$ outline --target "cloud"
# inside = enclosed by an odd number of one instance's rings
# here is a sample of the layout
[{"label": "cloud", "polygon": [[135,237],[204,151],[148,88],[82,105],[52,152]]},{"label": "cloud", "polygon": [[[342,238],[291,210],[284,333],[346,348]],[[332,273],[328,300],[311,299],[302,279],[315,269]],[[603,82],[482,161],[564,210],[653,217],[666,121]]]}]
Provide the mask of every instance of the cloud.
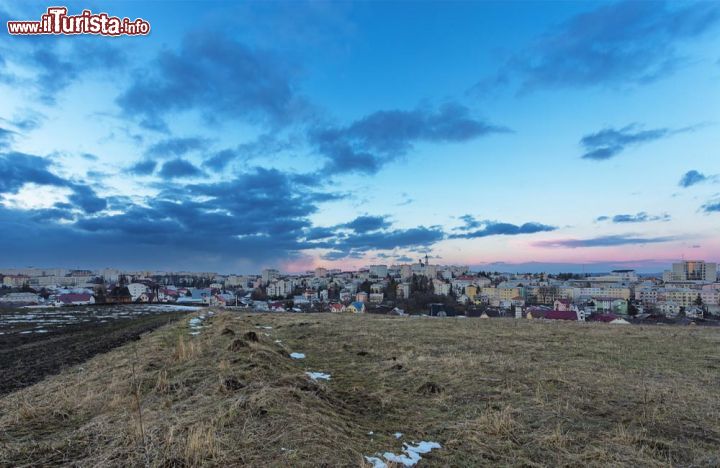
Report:
[{"label": "cloud", "polygon": [[305,111],[305,102],[296,95],[295,86],[290,78],[296,73],[286,62],[267,51],[251,48],[227,35],[214,31],[203,30],[185,35],[178,50],[162,50],[147,68],[136,74],[136,78],[118,98],[117,102],[126,114],[140,117],[140,123],[147,128],[157,130],[166,130],[165,118],[174,113],[196,109],[209,121],[234,119],[277,126],[286,124]]},{"label": "cloud", "polygon": [[662,139],[676,134],[695,130],[698,127],[687,127],[679,129],[658,128],[658,129],[643,130],[636,124],[632,124],[619,129],[606,128],[595,133],[584,136],[579,142],[587,151],[582,155],[582,159],[603,160],[609,159],[616,156],[628,147],[634,146]]},{"label": "cloud", "polygon": [[202,171],[188,161],[178,158],[176,158],[164,163],[158,174],[161,178],[168,179],[196,177],[202,175]]},{"label": "cloud", "polygon": [[79,207],[87,213],[95,213],[103,210],[107,207],[107,203],[105,199],[98,197],[93,189],[84,185],[73,185],[73,193],[68,198],[69,201]]},{"label": "cloud", "polygon": [[286,150],[293,148],[295,143],[289,139],[281,139],[272,134],[262,134],[253,140],[239,145],[235,148],[229,148],[218,152],[206,159],[204,164],[209,167],[219,171],[223,170],[231,163],[238,160],[246,162],[253,158],[260,157],[270,157]]},{"label": "cloud", "polygon": [[8,148],[13,141],[16,134],[16,132],[6,129],[0,127],[0,149]]},{"label": "cloud", "polygon": [[362,258],[365,252],[375,250],[385,250],[404,249],[430,246],[442,240],[446,236],[439,226],[424,227],[420,226],[415,228],[403,229],[386,229],[355,233],[337,233],[334,239],[326,240],[316,246],[333,250],[324,256],[325,259],[356,258]]},{"label": "cloud", "polygon": [[[77,36],[71,41],[58,41],[56,37],[42,36],[6,36],[0,39],[0,73],[0,80],[19,87],[28,88],[45,104],[54,104],[65,89],[74,83],[93,73],[105,73],[112,72],[125,65],[127,58],[125,49],[119,44],[128,40],[121,38],[108,42],[106,38],[90,36]],[[36,126],[37,122],[28,122],[29,127]],[[16,73],[17,68],[23,68],[23,73]]]},{"label": "cloud", "polygon": [[683,175],[680,180],[678,184],[680,187],[687,188],[700,183],[717,180],[717,175],[706,175],[696,170],[690,170]]},{"label": "cloud", "polygon": [[374,112],[344,127],[331,127],[317,128],[310,131],[309,140],[311,145],[327,160],[322,172],[333,174],[353,172],[371,174],[378,172],[384,165],[408,153],[418,143],[426,142],[435,143],[454,143],[463,142],[494,133],[509,132],[507,128],[494,125],[473,117],[467,107],[456,103],[447,103],[438,109],[422,108],[410,111],[396,110]]},{"label": "cloud", "polygon": [[528,222],[521,225],[487,220],[478,220],[469,214],[459,217],[464,221],[464,225],[454,229],[465,232],[449,235],[449,238],[455,239],[460,238],[467,239],[478,238],[497,235],[515,235],[554,231],[557,227],[534,222]]},{"label": "cloud", "polygon": [[155,170],[157,166],[157,162],[152,160],[145,160],[141,161],[138,161],[128,168],[128,173],[136,175],[151,175]]},{"label": "cloud", "polygon": [[363,233],[375,231],[389,227],[392,224],[382,216],[373,216],[363,215],[365,216],[360,216],[349,222],[339,226],[351,229],[357,233]]},{"label": "cloud", "polygon": [[706,213],[713,213],[720,212],[720,200],[716,201],[711,201],[703,205],[702,205],[701,209]]},{"label": "cloud", "polygon": [[20,130],[25,131],[31,131],[39,128],[42,123],[45,119],[43,115],[35,111],[29,110],[27,109],[18,114],[9,122],[14,126]]},{"label": "cloud", "polygon": [[[296,182],[296,174],[260,168],[255,168],[232,179],[217,183],[186,184],[178,185],[167,183],[157,195],[136,202],[126,197],[106,199],[107,206],[118,213],[95,216],[73,210],[73,205],[57,206],[50,210],[9,210],[0,205],[0,223],[9,228],[0,230],[0,244],[7,248],[22,248],[22,255],[13,252],[3,258],[7,261],[34,261],[52,253],[54,261],[72,264],[81,258],[89,264],[106,265],[109,257],[119,265],[182,265],[188,269],[199,264],[227,269],[240,262],[257,264],[275,261],[286,261],[298,257],[303,250],[316,248],[316,244],[305,240],[306,233],[314,227],[308,217],[317,211],[320,203],[340,199],[341,195],[317,191],[307,185]],[[90,203],[93,192],[78,189],[74,204],[83,202],[88,213],[94,209]],[[61,217],[71,222],[56,223]],[[28,231],[22,236],[16,233]]]},{"label": "cloud", "polygon": [[712,2],[679,3],[624,1],[601,6],[591,11],[579,14],[549,30],[509,58],[494,77],[481,81],[475,86],[476,90],[504,84],[516,84],[523,93],[545,88],[584,88],[596,86],[622,87],[629,85],[640,85],[666,77],[690,62],[680,51],[682,45],[713,29],[720,19],[720,7]]},{"label": "cloud", "polygon": [[626,245],[637,245],[669,242],[677,239],[677,237],[668,236],[660,237],[641,237],[631,234],[626,235],[610,235],[584,239],[567,239],[549,240],[534,242],[532,246],[544,248],[575,248],[598,247],[608,247]]},{"label": "cloud", "polygon": [[[98,197],[93,189],[86,185],[70,181],[59,177],[49,170],[52,165],[49,159],[27,154],[15,152],[0,154],[0,173],[4,175],[0,179],[0,194],[15,194],[26,184],[33,184],[68,188],[72,191],[68,198],[71,203],[86,213],[95,213],[106,208],[106,201],[102,198]],[[62,213],[63,217],[74,206],[65,205]],[[51,215],[54,212],[46,212]]]},{"label": "cloud", "polygon": [[215,153],[204,161],[204,164],[209,167],[218,171],[224,170],[228,164],[235,160],[239,158],[239,152],[235,150],[231,149],[225,149]]},{"label": "cloud", "polygon": [[645,212],[640,212],[634,215],[630,214],[619,214],[611,217],[607,216],[599,216],[596,220],[597,222],[611,220],[611,222],[619,224],[622,223],[639,223],[657,221],[669,221],[671,218],[669,214],[665,213],[658,215],[649,215]]},{"label": "cloud", "polygon": [[182,138],[174,137],[162,140],[150,146],[145,153],[146,157],[159,159],[183,156],[190,152],[204,149],[209,145],[209,141],[203,138],[193,137]]},{"label": "cloud", "polygon": [[6,153],[0,153],[0,184],[0,193],[16,193],[25,183],[34,183],[40,185],[48,185],[62,187],[68,185],[66,181],[52,173],[49,169],[51,165],[50,160],[38,156],[16,152],[10,152]]}]

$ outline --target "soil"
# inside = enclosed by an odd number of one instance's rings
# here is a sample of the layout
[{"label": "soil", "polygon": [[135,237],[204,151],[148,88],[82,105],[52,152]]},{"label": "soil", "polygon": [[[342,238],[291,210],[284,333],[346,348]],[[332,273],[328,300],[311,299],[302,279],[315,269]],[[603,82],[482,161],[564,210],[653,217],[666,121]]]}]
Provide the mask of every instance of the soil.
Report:
[{"label": "soil", "polygon": [[187,310],[115,320],[108,322],[87,322],[67,325],[61,328],[51,329],[41,334],[8,334],[0,335],[0,367],[2,374],[0,381],[0,395],[5,394],[36,383],[48,376],[61,372],[64,368],[81,363],[99,353],[106,352],[131,340],[139,339],[140,335],[188,315]]}]

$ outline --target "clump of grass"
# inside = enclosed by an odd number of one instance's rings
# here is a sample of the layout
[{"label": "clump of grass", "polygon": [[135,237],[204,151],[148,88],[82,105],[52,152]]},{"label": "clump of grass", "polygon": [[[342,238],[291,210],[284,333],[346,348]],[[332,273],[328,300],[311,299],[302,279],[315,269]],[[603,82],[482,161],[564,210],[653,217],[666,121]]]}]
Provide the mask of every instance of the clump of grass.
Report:
[{"label": "clump of grass", "polygon": [[189,428],[185,444],[184,456],[185,462],[192,466],[197,466],[203,464],[211,463],[217,458],[218,450],[216,443],[217,438],[215,432],[215,427],[212,422],[204,423],[201,422]]}]

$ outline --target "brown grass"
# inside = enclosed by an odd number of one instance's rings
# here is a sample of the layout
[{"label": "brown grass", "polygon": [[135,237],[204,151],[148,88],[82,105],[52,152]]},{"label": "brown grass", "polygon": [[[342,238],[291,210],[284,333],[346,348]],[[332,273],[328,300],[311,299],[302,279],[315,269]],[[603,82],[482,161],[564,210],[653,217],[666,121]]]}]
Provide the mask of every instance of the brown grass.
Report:
[{"label": "brown grass", "polygon": [[[699,328],[614,326],[604,324],[544,323],[535,321],[413,318],[400,317],[222,313],[205,321],[201,336],[188,336],[187,320],[159,329],[137,341],[97,357],[37,384],[0,398],[0,466],[64,464],[115,466],[241,465],[268,466],[361,465],[364,455],[400,451],[402,441],[437,440],[444,447],[423,456],[423,465],[600,466],[716,466],[720,464],[720,330]],[[332,373],[331,381],[313,382],[304,375],[308,370]],[[305,360],[290,360],[288,352],[305,352]],[[392,434],[405,433],[399,442]]]}]

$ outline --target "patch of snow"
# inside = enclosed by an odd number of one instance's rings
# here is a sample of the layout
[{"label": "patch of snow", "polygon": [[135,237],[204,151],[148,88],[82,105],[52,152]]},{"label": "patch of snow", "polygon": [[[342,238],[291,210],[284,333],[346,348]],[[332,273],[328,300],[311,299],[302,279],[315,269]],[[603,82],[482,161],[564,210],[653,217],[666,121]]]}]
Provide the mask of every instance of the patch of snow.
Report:
[{"label": "patch of snow", "polygon": [[396,432],[394,435],[396,439],[400,439],[403,435],[404,434],[400,432]]},{"label": "patch of snow", "polygon": [[292,353],[290,353],[290,357],[294,359],[303,359],[305,358],[305,354],[304,353],[300,353],[294,352]]},{"label": "patch of snow", "polygon": [[381,459],[378,457],[364,456],[365,460],[372,465],[373,468],[387,468],[387,464]]},{"label": "patch of snow", "polygon": [[257,329],[263,329],[270,330],[273,328],[270,326],[256,326]]},{"label": "patch of snow", "polygon": [[[429,453],[431,450],[441,448],[440,444],[436,442],[421,441],[417,444],[413,445],[407,443],[403,444],[403,451],[399,454],[395,454],[391,452],[386,452],[381,456],[388,462],[396,463],[406,467],[411,467],[416,465],[422,459],[421,454]],[[387,468],[387,464],[379,457],[373,457],[365,456],[365,459],[372,464],[374,468]],[[403,436],[399,432],[394,435],[399,439],[398,435]]]},{"label": "patch of snow", "polygon": [[332,375],[324,373],[320,372],[305,372],[306,376],[307,374],[311,379],[315,381],[320,380],[330,380]]},{"label": "patch of snow", "polygon": [[274,342],[279,344],[283,342],[280,340],[275,340]]}]

